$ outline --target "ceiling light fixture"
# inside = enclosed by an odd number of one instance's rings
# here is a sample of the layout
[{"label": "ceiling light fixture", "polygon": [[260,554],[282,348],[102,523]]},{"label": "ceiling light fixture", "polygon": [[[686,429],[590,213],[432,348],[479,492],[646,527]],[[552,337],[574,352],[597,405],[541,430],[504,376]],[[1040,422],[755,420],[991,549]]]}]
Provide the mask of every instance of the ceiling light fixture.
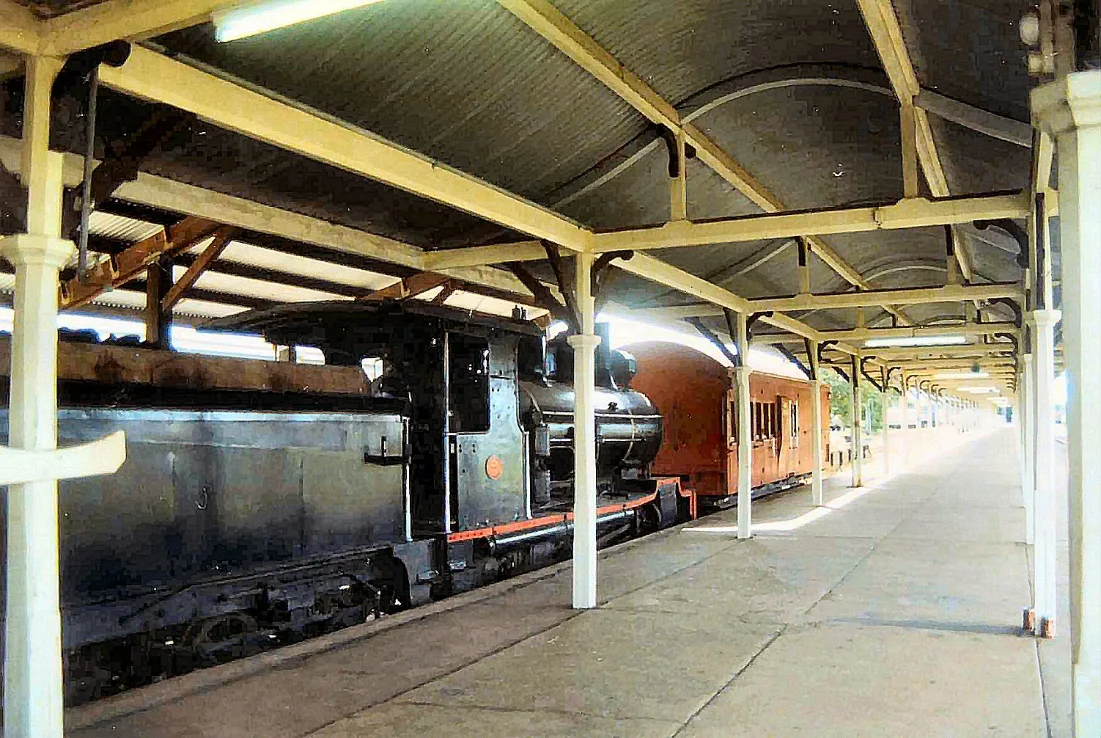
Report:
[{"label": "ceiling light fixture", "polygon": [[217,42],[226,42],[241,39],[291,25],[379,2],[381,0],[270,0],[256,4],[215,12],[213,18]]},{"label": "ceiling light fixture", "polygon": [[865,342],[865,347],[872,348],[913,347],[935,347],[967,344],[967,336],[924,336],[916,335],[914,336],[892,338],[870,339]]},{"label": "ceiling light fixture", "polygon": [[963,387],[959,388],[959,391],[977,394],[993,394],[998,393],[998,389],[993,386],[974,386],[972,387]]},{"label": "ceiling light fixture", "polygon": [[986,379],[990,376],[988,372],[980,371],[971,372],[943,373],[934,375],[934,379],[941,380],[959,380],[982,379]]}]

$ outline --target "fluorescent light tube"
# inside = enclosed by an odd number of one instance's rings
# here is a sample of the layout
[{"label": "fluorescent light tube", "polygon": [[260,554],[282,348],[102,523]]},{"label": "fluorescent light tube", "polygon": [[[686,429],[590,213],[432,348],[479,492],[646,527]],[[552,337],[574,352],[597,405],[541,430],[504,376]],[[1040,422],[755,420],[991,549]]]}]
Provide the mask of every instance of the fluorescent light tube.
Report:
[{"label": "fluorescent light tube", "polygon": [[244,38],[314,19],[379,2],[381,0],[269,0],[257,4],[214,12],[215,39],[221,43]]},{"label": "fluorescent light tube", "polygon": [[947,373],[936,374],[933,379],[944,380],[960,380],[981,379],[985,379],[989,378],[989,373],[981,371],[979,372],[969,372]]},{"label": "fluorescent light tube", "polygon": [[924,336],[916,335],[907,337],[892,338],[870,339],[865,342],[865,346],[869,348],[910,347],[932,347],[958,345],[967,344],[967,338],[963,336]]}]

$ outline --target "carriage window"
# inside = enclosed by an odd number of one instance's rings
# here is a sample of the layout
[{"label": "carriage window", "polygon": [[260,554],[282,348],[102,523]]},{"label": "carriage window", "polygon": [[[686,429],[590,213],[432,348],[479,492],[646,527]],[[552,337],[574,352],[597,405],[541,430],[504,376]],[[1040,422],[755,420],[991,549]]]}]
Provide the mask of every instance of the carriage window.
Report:
[{"label": "carriage window", "polygon": [[450,411],[450,431],[456,433],[475,433],[489,431],[490,421],[489,348],[487,340],[458,334],[450,334],[449,339],[450,360],[449,365],[450,391],[449,403]]},{"label": "carriage window", "polygon": [[792,447],[798,447],[799,441],[799,426],[798,403],[793,401],[790,407],[791,421],[790,420],[791,430],[791,443]]},{"label": "carriage window", "polygon": [[768,405],[768,429],[767,438],[772,439],[777,437],[777,412],[776,403],[773,402]]}]

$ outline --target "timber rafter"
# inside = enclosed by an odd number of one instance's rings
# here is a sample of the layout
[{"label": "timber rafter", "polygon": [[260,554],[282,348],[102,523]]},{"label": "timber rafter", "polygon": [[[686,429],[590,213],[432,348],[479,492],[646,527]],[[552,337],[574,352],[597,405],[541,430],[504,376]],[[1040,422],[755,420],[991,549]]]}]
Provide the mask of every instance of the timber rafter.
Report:
[{"label": "timber rafter", "polygon": [[165,231],[139,242],[122,252],[105,260],[89,271],[84,282],[75,277],[62,284],[60,289],[59,306],[63,309],[70,309],[84,305],[103,293],[143,276],[147,267],[160,259],[183,251],[216,234],[221,224],[201,218],[188,217]]}]

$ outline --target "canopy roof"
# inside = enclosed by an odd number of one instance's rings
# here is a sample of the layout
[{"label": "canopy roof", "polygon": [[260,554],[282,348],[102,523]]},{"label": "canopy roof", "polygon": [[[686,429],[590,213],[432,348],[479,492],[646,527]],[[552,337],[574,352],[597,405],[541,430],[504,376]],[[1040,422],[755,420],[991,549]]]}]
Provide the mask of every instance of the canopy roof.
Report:
[{"label": "canopy roof", "polygon": [[[675,221],[670,195],[678,126],[687,136],[687,219],[696,222],[781,211],[893,204],[907,193],[931,198],[1029,190],[1032,158],[1026,51],[1016,25],[1031,4],[1025,1],[959,0],[949,3],[873,0],[810,3],[791,0],[555,0],[553,7],[542,0],[389,0],[239,41],[219,45],[202,14],[147,23],[119,18],[124,2],[23,1],[37,15],[73,32],[88,23],[133,30],[149,49],[362,134],[366,132],[510,193],[597,234]],[[125,186],[98,207],[93,246],[107,252],[147,237],[150,230],[196,212],[177,198],[150,196],[151,182],[185,183],[212,195],[203,213],[211,220],[244,227],[176,309],[180,314],[215,317],[248,307],[365,294],[418,270],[416,254],[491,244],[517,244],[515,255],[537,279],[554,283],[551,266],[531,254],[533,232],[393,186],[233,130],[191,115],[141,158],[140,169],[153,177]],[[955,225],[823,235],[810,241],[810,288],[816,293],[945,285],[957,267],[970,285],[1020,281],[1020,244],[1003,228],[984,229],[958,220]],[[744,298],[792,295],[800,291],[799,237],[786,237],[650,250],[649,255]],[[99,148],[132,141],[167,108],[160,102],[139,101],[108,82],[99,99]],[[510,270],[491,265],[511,259],[505,249],[493,261],[468,267],[449,304],[515,292],[520,303],[535,303]],[[620,308],[652,308],[698,302],[683,290],[621,272],[602,296]],[[966,319],[966,301],[884,308],[868,306],[863,319],[867,326],[938,324]],[[73,153],[83,150],[83,87],[59,85],[55,92],[55,146]],[[920,190],[905,193],[900,99],[916,105]],[[217,193],[307,217],[291,229],[243,222]],[[853,328],[859,320],[854,308],[790,313],[815,329]],[[303,236],[305,222],[346,226],[345,240]],[[117,289],[96,302],[139,308],[142,296]],[[982,302],[983,320],[1012,320],[1010,307]],[[17,138],[19,115],[4,117],[3,133]],[[177,259],[179,272],[203,250],[204,242]],[[20,80],[13,76],[5,85],[16,110]],[[946,241],[955,241],[958,267],[947,258]],[[484,304],[507,315],[513,302]],[[724,320],[710,315],[706,323],[720,331]],[[190,3],[209,12],[218,2]]]}]

